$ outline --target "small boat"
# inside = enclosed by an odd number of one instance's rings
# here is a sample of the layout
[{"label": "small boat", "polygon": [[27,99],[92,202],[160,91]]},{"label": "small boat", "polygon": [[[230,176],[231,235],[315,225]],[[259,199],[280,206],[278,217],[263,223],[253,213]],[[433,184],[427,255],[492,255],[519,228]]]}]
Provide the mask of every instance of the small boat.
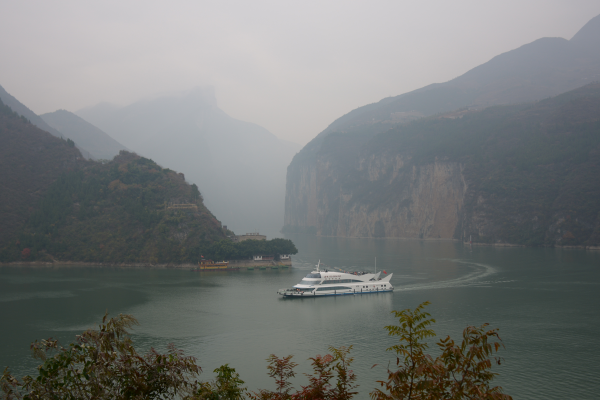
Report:
[{"label": "small boat", "polygon": [[368,294],[386,292],[393,292],[394,288],[390,281],[393,274],[380,278],[381,272],[372,273],[364,272],[354,272],[356,273],[320,271],[320,260],[315,271],[313,271],[292,288],[281,289],[276,292],[284,297],[306,297]]},{"label": "small boat", "polygon": [[202,259],[198,264],[198,268],[193,270],[200,271],[216,271],[235,270],[239,270],[239,268],[229,268],[229,261],[215,262],[212,260],[206,260]]}]

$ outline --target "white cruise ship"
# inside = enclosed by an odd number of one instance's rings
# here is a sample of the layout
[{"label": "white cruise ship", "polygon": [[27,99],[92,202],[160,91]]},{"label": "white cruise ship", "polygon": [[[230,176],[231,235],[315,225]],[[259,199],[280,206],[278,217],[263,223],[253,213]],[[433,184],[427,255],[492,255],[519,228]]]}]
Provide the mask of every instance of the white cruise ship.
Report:
[{"label": "white cruise ship", "polygon": [[285,297],[330,296],[367,294],[385,292],[392,292],[394,289],[390,281],[393,274],[389,274],[383,278],[379,278],[381,272],[373,273],[359,272],[355,273],[320,271],[320,261],[315,271],[310,273],[292,288],[284,289],[280,289],[277,293]]}]

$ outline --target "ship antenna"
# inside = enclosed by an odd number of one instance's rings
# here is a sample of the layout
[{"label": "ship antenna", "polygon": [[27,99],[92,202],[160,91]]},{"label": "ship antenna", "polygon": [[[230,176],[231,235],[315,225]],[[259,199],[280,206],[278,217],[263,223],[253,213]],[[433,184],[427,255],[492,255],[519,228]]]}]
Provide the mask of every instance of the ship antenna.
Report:
[{"label": "ship antenna", "polygon": [[376,273],[376,255],[375,257],[375,275]]}]

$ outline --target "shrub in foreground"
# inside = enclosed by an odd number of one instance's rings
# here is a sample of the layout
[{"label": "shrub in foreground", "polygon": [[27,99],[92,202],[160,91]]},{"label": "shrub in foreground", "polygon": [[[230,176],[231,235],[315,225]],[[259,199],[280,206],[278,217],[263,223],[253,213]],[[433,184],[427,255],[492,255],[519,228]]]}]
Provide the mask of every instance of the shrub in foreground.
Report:
[{"label": "shrub in foreground", "polygon": [[[177,398],[203,400],[351,400],[357,393],[356,376],[350,367],[354,360],[350,355],[351,347],[329,348],[330,354],[310,358],[313,371],[308,377],[308,384],[295,391],[290,381],[296,376],[294,369],[297,365],[290,356],[280,358],[272,354],[268,359],[268,375],[276,380],[275,391],[263,389],[249,393],[235,370],[226,364],[214,370],[216,378],[209,382],[199,382],[197,378],[201,371],[194,357],[186,356],[172,345],[168,345],[168,353],[162,354],[152,349],[145,355],[137,354],[127,330],[138,323],[131,315],[122,315],[109,319],[105,315],[98,330],[87,330],[66,348],[59,346],[56,340],[50,339],[32,343],[33,356],[44,361],[39,367],[37,377],[27,376],[18,381],[6,368],[0,379],[0,392],[5,399],[170,399]],[[500,365],[502,359],[495,356],[502,345],[497,329],[488,329],[486,324],[479,327],[468,326],[463,332],[462,342],[458,345],[449,336],[437,342],[441,355],[435,358],[424,352],[428,349],[427,339],[436,336],[430,326],[435,322],[424,309],[429,303],[425,302],[413,310],[393,311],[400,324],[385,327],[389,335],[399,337],[399,343],[387,349],[396,353],[396,367],[388,370],[387,379],[379,381],[380,387],[369,394],[373,400],[394,399],[495,399],[512,400],[511,396],[502,393],[502,388],[491,384],[497,373],[491,371],[493,364]]]}]

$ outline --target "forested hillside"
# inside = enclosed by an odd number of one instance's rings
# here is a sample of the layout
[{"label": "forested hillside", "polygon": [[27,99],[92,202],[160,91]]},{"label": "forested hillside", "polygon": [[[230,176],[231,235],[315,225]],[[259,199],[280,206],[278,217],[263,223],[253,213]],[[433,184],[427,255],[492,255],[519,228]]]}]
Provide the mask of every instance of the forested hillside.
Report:
[{"label": "forested hillside", "polygon": [[[216,219],[204,206],[198,187],[186,183],[182,174],[162,168],[152,161],[127,152],[123,151],[113,161],[106,164],[91,162],[84,167],[62,176],[51,186],[15,242],[2,249],[2,261],[29,260],[56,260],[104,262],[178,263],[197,260],[201,250],[226,237],[226,233]],[[168,206],[182,203],[194,205],[186,209],[173,209]]]},{"label": "forested hillside", "polygon": [[19,230],[52,183],[65,172],[76,170],[85,164],[80,152],[72,143],[56,137],[40,129],[21,116],[14,112],[0,100],[0,248],[7,244]]},{"label": "forested hillside", "polygon": [[282,239],[233,243],[226,237],[234,234],[222,228],[221,224],[205,206],[198,187],[186,182],[183,174],[162,167],[151,160],[123,150],[111,162],[85,161],[71,139],[63,140],[41,130],[0,101],[0,234],[0,262],[29,261],[72,261],[102,263],[120,263],[169,264],[194,263],[201,257],[231,259],[247,258],[255,254],[295,254],[297,250],[291,241]]},{"label": "forested hillside", "polygon": [[[364,150],[368,154],[385,153],[405,157],[409,168],[443,162],[460,164],[467,188],[454,237],[487,243],[500,242],[533,245],[575,245],[600,246],[600,84],[593,84],[534,104],[492,107],[480,112],[451,114],[425,120],[392,130],[374,139]],[[372,187],[366,190],[383,202],[392,200],[393,193],[385,194]]]}]

